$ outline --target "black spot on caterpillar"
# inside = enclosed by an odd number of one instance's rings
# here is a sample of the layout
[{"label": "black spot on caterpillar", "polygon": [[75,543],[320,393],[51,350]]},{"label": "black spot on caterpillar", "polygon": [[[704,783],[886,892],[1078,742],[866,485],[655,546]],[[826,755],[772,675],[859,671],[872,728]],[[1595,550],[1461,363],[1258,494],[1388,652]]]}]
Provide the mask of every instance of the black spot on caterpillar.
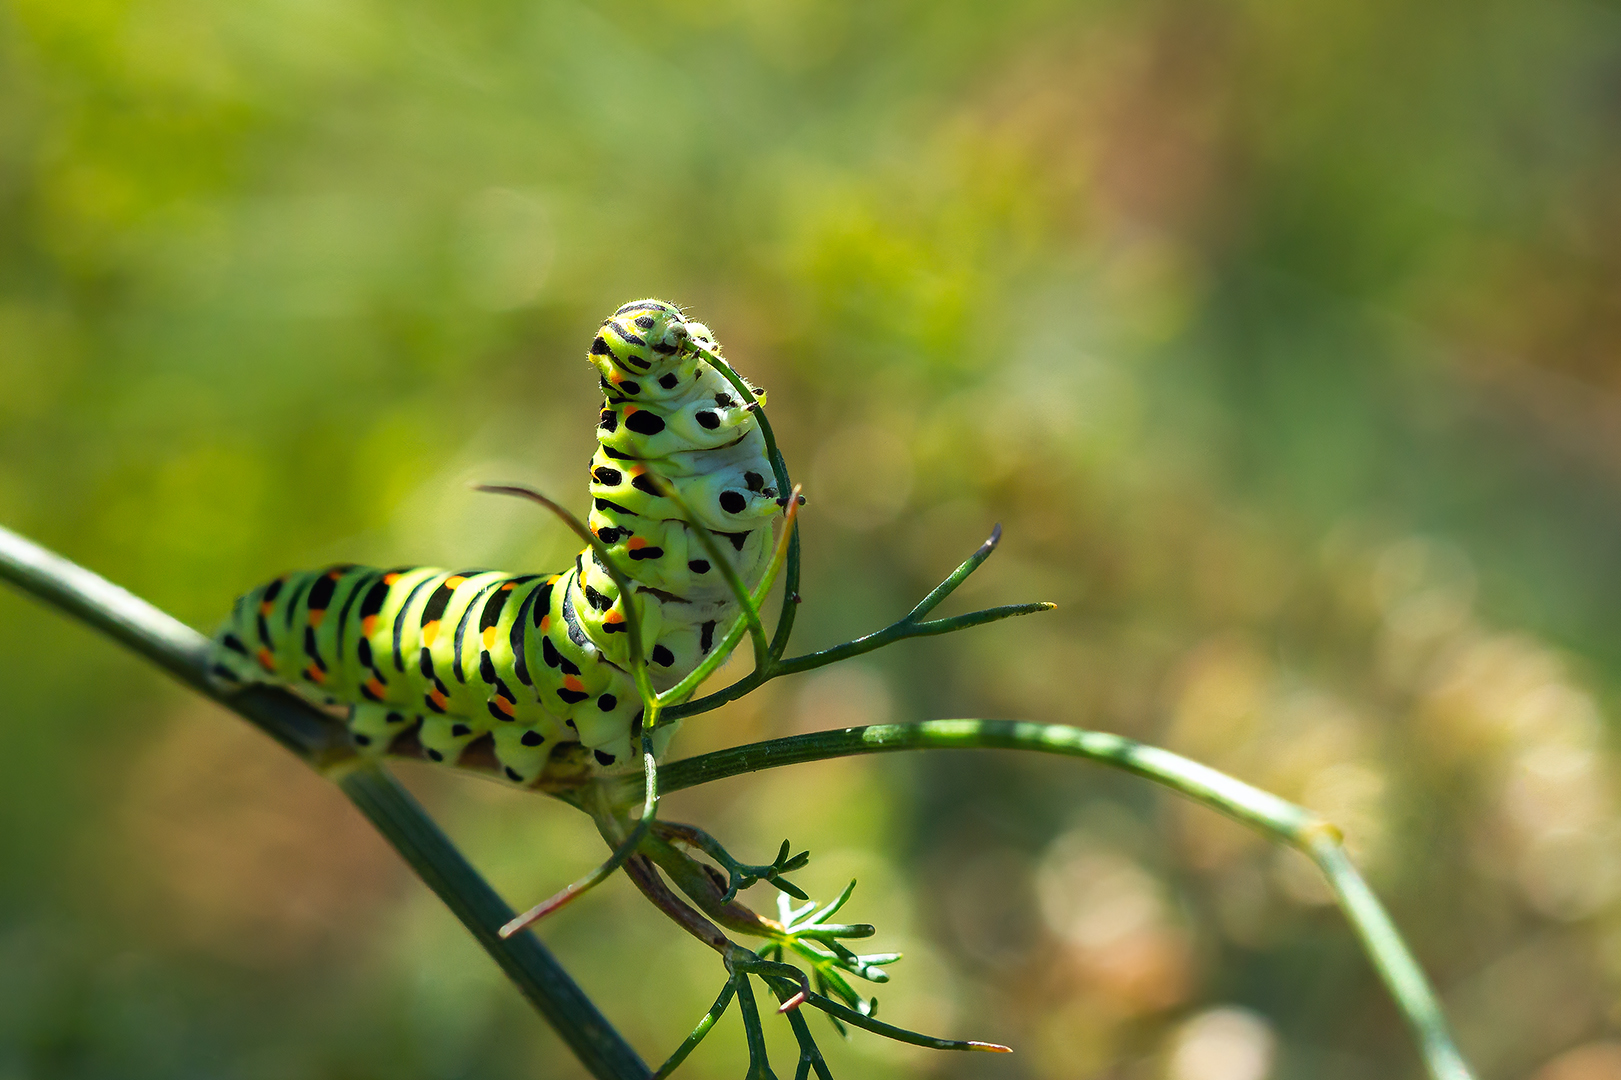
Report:
[{"label": "black spot on caterpillar", "polygon": [[639,409],[633,413],[629,413],[625,419],[625,425],[627,429],[638,434],[649,436],[656,435],[664,431],[666,425],[664,419],[649,409]]}]

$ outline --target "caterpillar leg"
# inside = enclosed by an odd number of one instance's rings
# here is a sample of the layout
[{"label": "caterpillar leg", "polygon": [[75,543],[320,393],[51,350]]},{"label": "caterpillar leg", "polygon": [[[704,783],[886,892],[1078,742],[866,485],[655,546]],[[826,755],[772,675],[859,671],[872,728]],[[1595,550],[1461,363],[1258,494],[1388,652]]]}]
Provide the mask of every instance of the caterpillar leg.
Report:
[{"label": "caterpillar leg", "polygon": [[496,758],[506,779],[526,786],[538,778],[544,769],[557,742],[535,727],[521,727],[514,725],[502,725],[493,731]]},{"label": "caterpillar leg", "polygon": [[[639,770],[642,766],[642,744],[639,736],[632,736],[628,725],[615,736],[596,742],[582,740],[599,771],[624,772]],[[653,736],[655,758],[662,760],[679,724],[670,724],[661,727]]]},{"label": "caterpillar leg", "polygon": [[482,723],[476,726],[461,718],[435,715],[423,718],[418,737],[428,757],[433,761],[454,764],[468,744],[488,730],[488,726]]},{"label": "caterpillar leg", "polygon": [[353,742],[364,753],[370,756],[381,756],[397,736],[410,728],[415,717],[381,704],[358,704],[351,707],[348,724]]}]

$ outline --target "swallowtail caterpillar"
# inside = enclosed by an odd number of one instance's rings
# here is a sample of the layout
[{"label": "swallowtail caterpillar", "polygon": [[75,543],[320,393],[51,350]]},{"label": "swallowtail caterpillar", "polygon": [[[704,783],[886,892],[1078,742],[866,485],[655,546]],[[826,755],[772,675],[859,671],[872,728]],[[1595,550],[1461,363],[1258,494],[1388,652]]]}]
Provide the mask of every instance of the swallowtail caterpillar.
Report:
[{"label": "swallowtail caterpillar", "polygon": [[[624,598],[589,546],[561,573],[543,574],[409,567],[382,569],[344,565],[283,575],[242,596],[217,634],[215,677],[224,684],[281,683],[327,705],[348,706],[351,737],[364,754],[382,754],[398,736],[414,729],[428,758],[453,764],[468,745],[489,734],[501,773],[514,784],[533,784],[555,753],[580,759],[592,771],[634,765],[633,741],[641,736],[642,700],[630,675]],[[638,599],[643,654],[655,691],[667,689],[696,668],[739,613],[734,594],[659,479],[669,484],[686,509],[721,541],[718,547],[751,589],[773,556],[773,522],[781,503],[759,424],[729,382],[691,347],[719,353],[709,330],[666,302],[649,299],[626,304],[602,325],[588,352],[605,394],[590,471],[592,506],[587,525],[629,577]],[[660,724],[653,737],[660,757],[674,727]]]}]

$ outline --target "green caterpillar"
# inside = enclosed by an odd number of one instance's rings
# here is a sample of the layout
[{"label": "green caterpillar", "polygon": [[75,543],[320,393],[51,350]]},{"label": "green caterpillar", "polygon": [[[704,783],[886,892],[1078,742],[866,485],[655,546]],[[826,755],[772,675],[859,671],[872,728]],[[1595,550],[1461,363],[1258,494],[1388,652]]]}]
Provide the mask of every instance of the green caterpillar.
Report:
[{"label": "green caterpillar", "polygon": [[[489,735],[504,776],[518,784],[533,784],[561,745],[593,770],[633,764],[632,740],[641,737],[642,702],[630,673],[624,598],[589,546],[565,572],[543,575],[409,566],[387,570],[347,565],[284,575],[242,596],[217,636],[215,676],[226,685],[276,681],[328,704],[347,705],[353,742],[365,753],[382,754],[396,737],[413,729],[429,758],[453,764],[470,743]],[[779,499],[759,425],[725,378],[690,346],[719,352],[707,328],[664,301],[644,300],[624,305],[602,325],[589,350],[605,394],[591,467],[589,527],[631,579],[638,601],[643,651],[655,690],[670,688],[699,664],[739,612],[733,593],[659,480],[667,482],[697,521],[713,532],[742,579],[753,587],[770,561]],[[661,725],[656,735],[660,755],[672,731]]]}]

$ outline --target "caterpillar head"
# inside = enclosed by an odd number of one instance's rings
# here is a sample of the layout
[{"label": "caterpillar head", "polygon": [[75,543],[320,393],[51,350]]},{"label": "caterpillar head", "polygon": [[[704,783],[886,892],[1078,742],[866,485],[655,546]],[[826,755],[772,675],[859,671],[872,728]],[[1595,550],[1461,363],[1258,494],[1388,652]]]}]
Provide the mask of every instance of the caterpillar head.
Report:
[{"label": "caterpillar head", "polygon": [[693,361],[683,347],[690,339],[713,351],[718,348],[707,327],[700,323],[686,321],[678,306],[654,299],[646,299],[625,304],[603,323],[591,346],[589,357],[604,380],[617,386],[627,379],[654,381]]}]

